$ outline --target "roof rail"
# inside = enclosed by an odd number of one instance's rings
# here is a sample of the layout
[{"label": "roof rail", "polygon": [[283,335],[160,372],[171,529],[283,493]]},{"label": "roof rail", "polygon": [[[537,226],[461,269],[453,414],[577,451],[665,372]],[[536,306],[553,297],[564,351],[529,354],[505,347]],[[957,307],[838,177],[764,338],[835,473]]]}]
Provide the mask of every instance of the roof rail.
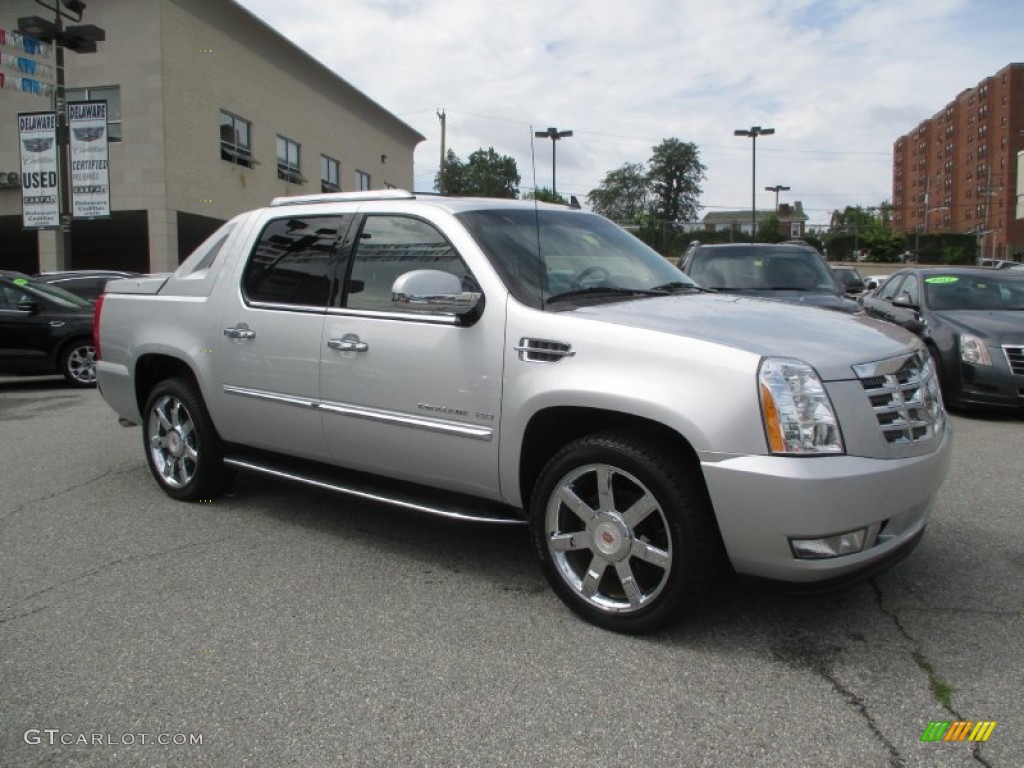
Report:
[{"label": "roof rail", "polygon": [[307,195],[276,197],[272,199],[270,206],[280,206],[338,202],[344,202],[378,200],[414,199],[415,195],[407,190],[395,189],[386,189],[382,190],[311,194]]}]

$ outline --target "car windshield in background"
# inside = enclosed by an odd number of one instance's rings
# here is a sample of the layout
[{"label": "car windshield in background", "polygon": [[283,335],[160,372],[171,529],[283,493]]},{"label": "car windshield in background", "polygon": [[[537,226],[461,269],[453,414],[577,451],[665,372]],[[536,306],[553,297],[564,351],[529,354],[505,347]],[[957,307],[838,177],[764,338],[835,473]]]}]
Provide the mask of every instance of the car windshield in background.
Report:
[{"label": "car windshield in background", "polygon": [[1024,311],[1024,276],[1018,276],[1008,272],[995,272],[990,275],[934,274],[923,278],[927,306],[936,311],[981,310],[1009,310]]},{"label": "car windshield in background", "polygon": [[495,209],[463,212],[456,216],[472,235],[517,299],[528,306],[542,307],[552,300],[587,298],[598,300],[634,297],[649,294],[655,295],[696,288],[695,284],[656,252],[630,234],[600,216],[575,211]]},{"label": "car windshield in background", "polygon": [[731,291],[791,291],[836,293],[836,285],[829,268],[816,252],[804,247],[774,247],[769,250],[754,245],[710,249],[696,254],[689,269],[690,276],[699,284],[707,288]]},{"label": "car windshield in background", "polygon": [[63,307],[80,308],[90,308],[94,306],[92,302],[56,286],[32,280],[17,280],[18,285],[30,293],[40,294]]}]

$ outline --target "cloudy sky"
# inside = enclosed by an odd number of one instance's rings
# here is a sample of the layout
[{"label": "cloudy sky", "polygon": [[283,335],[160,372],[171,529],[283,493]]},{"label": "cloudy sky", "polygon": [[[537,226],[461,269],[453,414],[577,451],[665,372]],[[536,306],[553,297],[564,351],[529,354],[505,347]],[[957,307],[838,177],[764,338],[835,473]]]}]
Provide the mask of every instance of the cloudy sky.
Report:
[{"label": "cloudy sky", "polygon": [[785,184],[780,202],[802,201],[812,223],[826,223],[832,210],[850,205],[874,205],[891,197],[891,149],[894,140],[940,110],[960,92],[1012,62],[1024,60],[1024,2],[1016,0],[504,0],[239,0],[241,4],[428,138],[415,153],[415,188],[431,191],[440,156],[440,108],[447,114],[447,144],[463,159],[481,146],[515,157],[522,177],[521,190],[551,185],[551,140],[538,140],[531,149],[532,132],[552,126],[575,133],[557,147],[558,192],[584,198],[609,172],[628,162],[647,162],[652,147],[668,136],[695,143],[707,168],[702,211],[749,208],[751,195],[751,139],[733,136],[736,128],[773,127],[777,134],[757,140],[757,207],[772,208],[775,196],[762,188]]}]

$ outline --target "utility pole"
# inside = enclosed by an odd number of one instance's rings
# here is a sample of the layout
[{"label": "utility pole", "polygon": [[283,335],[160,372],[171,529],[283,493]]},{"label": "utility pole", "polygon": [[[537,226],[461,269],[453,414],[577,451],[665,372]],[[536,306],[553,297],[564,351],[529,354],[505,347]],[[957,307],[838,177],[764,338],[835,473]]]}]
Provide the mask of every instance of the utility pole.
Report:
[{"label": "utility pole", "polygon": [[764,128],[760,126],[753,126],[749,129],[738,129],[734,130],[734,135],[737,136],[749,137],[752,141],[752,181],[751,185],[752,191],[751,223],[752,225],[751,238],[751,242],[755,242],[757,233],[756,210],[756,140],[758,136],[762,136],[773,135],[775,132],[774,128]]},{"label": "utility pole", "polygon": [[441,124],[440,162],[439,168],[438,185],[438,192],[443,195],[445,192],[444,176],[446,152],[446,115],[443,108],[436,112]]},{"label": "utility pole", "polygon": [[779,185],[765,187],[765,191],[774,192],[775,194],[775,210],[778,214],[779,206],[779,193],[782,191],[788,191],[791,189],[789,186]]},{"label": "utility pole", "polygon": [[556,142],[561,139],[573,136],[573,130],[568,130],[560,131],[555,127],[550,127],[545,131],[539,131],[534,134],[536,138],[550,138],[552,142],[552,194],[557,200],[556,175]]}]

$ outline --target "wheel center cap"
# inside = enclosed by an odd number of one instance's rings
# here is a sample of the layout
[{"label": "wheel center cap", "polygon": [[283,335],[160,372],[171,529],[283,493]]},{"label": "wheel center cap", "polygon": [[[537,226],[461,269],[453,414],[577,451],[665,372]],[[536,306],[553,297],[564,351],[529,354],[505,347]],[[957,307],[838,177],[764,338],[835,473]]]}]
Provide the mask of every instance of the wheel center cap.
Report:
[{"label": "wheel center cap", "polygon": [[610,559],[620,559],[628,552],[630,545],[630,537],[623,523],[615,519],[604,519],[597,523],[593,530],[593,537],[594,545],[598,552]]},{"label": "wheel center cap", "polygon": [[171,454],[177,458],[182,456],[184,451],[184,442],[181,436],[176,432],[172,431],[169,435],[168,442],[168,449]]}]

